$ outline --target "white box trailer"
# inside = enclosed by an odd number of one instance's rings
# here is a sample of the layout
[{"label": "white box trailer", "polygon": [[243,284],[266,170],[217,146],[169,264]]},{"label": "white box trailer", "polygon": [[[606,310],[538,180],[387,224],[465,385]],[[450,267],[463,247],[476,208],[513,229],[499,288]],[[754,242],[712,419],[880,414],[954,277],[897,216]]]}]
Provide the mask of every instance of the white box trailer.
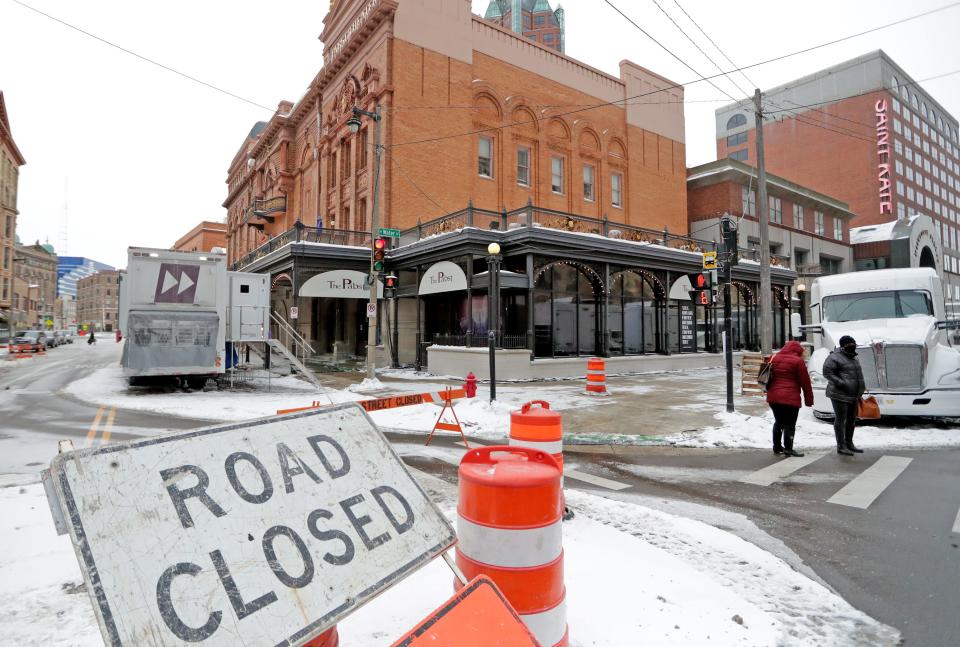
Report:
[{"label": "white box trailer", "polygon": [[223,374],[227,366],[227,342],[264,342],[267,336],[269,311],[269,285],[267,275],[227,272],[226,256],[222,254],[131,247],[128,251],[128,265],[120,280],[120,322],[124,343],[121,365],[131,384],[159,377],[183,378],[190,387],[201,387],[206,379]]},{"label": "white box trailer", "polygon": [[834,416],[830,402],[825,396],[826,381],[822,373],[823,363],[844,334],[852,336],[858,343],[858,360],[862,367],[868,392],[876,396],[883,416],[960,417],[960,348],[954,336],[960,322],[946,320],[945,303],[941,280],[932,268],[905,268],[866,271],[822,277],[814,281],[811,288],[811,325],[800,326],[799,314],[792,315],[793,334],[798,337],[802,331],[813,332],[813,351],[808,363],[815,396],[814,415],[825,420]]}]

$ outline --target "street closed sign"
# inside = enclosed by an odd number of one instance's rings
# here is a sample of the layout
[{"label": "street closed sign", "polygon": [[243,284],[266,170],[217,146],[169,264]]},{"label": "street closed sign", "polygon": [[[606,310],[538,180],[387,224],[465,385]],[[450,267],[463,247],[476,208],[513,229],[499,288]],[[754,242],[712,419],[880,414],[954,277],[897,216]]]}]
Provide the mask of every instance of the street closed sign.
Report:
[{"label": "street closed sign", "polygon": [[447,549],[456,541],[453,529],[408,472],[381,433],[358,405],[348,404],[315,411],[70,452],[57,457],[50,466],[58,495],[106,644],[117,646],[218,645],[301,645]]}]

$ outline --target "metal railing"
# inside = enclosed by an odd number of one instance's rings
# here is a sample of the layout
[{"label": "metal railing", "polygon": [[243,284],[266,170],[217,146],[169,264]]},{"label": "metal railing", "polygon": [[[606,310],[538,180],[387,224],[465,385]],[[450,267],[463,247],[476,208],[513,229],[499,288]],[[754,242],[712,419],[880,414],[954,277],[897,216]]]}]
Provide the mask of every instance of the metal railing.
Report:
[{"label": "metal railing", "polygon": [[[756,247],[739,248],[739,255],[741,259],[752,260],[756,262],[760,262],[760,249]],[[789,269],[791,264],[791,257],[772,253],[770,255],[770,262],[771,266]]]},{"label": "metal railing", "polygon": [[370,232],[325,228],[306,227],[297,222],[294,227],[272,238],[231,265],[231,270],[238,270],[249,265],[255,261],[291,243],[298,242],[309,242],[345,246],[369,247],[371,243],[371,236]]},{"label": "metal railing", "polygon": [[309,357],[316,354],[313,348],[279,312],[270,312],[270,320],[277,326],[277,334],[276,339],[285,347],[302,363]]},{"label": "metal railing", "polygon": [[[427,344],[433,344],[447,346],[478,348],[486,348],[490,344],[487,332],[453,335],[425,335],[423,341]],[[514,335],[498,334],[496,346],[501,349],[527,349],[528,336],[524,334]]]},{"label": "metal railing", "polygon": [[465,209],[422,223],[401,232],[400,245],[406,245],[433,236],[451,232],[468,227],[503,231],[521,228],[545,228],[580,233],[592,234],[605,237],[664,246],[668,248],[694,252],[716,251],[716,242],[670,233],[667,228],[659,230],[610,221],[607,217],[597,218],[538,207],[529,204],[518,209],[500,212],[477,208],[470,205]]},{"label": "metal railing", "polygon": [[283,195],[267,199],[256,199],[249,205],[245,211],[245,221],[247,221],[252,217],[264,217],[274,213],[282,212],[286,212],[286,196]]}]

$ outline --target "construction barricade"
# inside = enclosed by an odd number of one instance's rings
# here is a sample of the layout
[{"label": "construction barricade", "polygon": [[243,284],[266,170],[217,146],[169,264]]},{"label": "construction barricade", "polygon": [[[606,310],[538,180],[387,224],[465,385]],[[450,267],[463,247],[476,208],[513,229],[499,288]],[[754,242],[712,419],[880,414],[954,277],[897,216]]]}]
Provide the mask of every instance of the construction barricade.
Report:
[{"label": "construction barricade", "polygon": [[[445,392],[441,393],[443,401],[443,406],[433,428],[428,436],[425,445],[429,445],[436,430],[454,431],[460,434],[466,448],[470,449],[459,419],[456,414],[453,403],[452,389],[447,388]],[[444,415],[448,410],[453,417],[453,423],[444,419]]]},{"label": "construction barricade", "polygon": [[313,639],[304,644],[303,647],[339,647],[339,638],[336,625],[316,638]]},{"label": "construction barricade", "polygon": [[605,360],[601,358],[591,358],[588,360],[586,380],[586,393],[592,395],[607,395],[605,371]]},{"label": "construction barricade", "polygon": [[482,574],[493,580],[510,603],[544,647],[566,647],[568,643],[563,569],[561,471],[550,454],[524,447],[492,446],[470,450],[460,462],[456,562],[468,580]]},{"label": "construction barricade", "polygon": [[548,401],[536,400],[523,404],[520,410],[511,412],[509,443],[511,447],[525,447],[551,454],[563,473],[563,438],[561,414],[551,410]]}]

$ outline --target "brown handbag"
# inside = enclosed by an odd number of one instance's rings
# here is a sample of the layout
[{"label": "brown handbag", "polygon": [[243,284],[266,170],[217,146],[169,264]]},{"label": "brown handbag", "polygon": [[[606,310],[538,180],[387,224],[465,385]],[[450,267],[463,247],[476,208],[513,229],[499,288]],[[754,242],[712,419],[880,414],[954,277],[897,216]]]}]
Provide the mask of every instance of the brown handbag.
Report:
[{"label": "brown handbag", "polygon": [[869,395],[866,397],[858,400],[858,408],[857,417],[860,419],[879,419],[881,416],[880,408],[876,399],[873,395]]}]

